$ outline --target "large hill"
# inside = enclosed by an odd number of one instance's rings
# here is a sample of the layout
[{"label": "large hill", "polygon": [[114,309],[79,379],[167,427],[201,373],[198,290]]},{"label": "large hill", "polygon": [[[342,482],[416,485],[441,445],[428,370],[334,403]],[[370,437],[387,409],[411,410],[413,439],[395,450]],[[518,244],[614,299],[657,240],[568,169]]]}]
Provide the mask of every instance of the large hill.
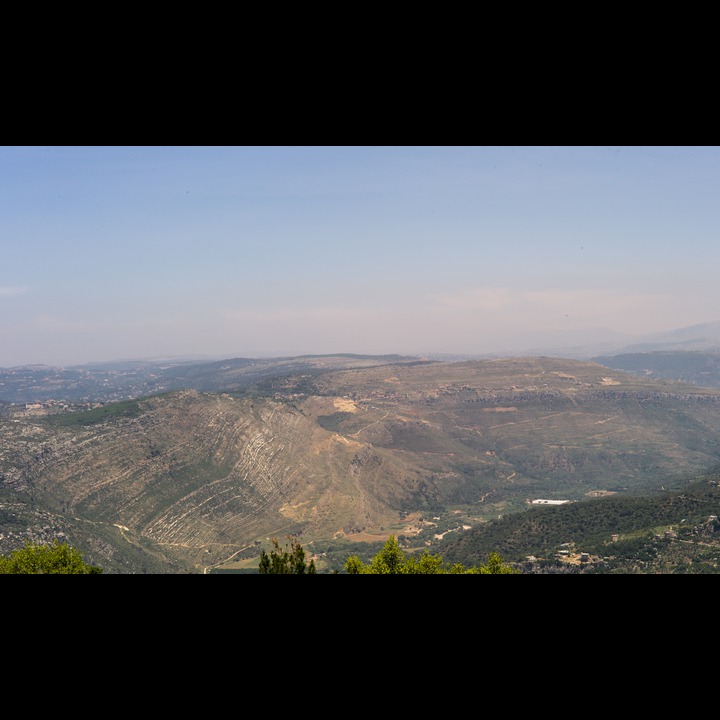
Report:
[{"label": "large hill", "polygon": [[271,538],[292,534],[318,556],[319,566],[334,552],[349,554],[366,543],[382,542],[390,533],[415,539],[419,546],[431,546],[453,533],[544,504],[567,503],[642,493],[657,494],[683,487],[689,477],[720,462],[720,390],[640,377],[588,361],[535,357],[451,363],[380,361],[345,369],[267,375],[251,386],[170,392],[81,410],[75,406],[63,412],[9,405],[0,423],[0,552],[4,553],[30,538],[65,537],[86,552],[89,561],[113,573],[205,572],[211,569],[251,567]]},{"label": "large hill", "polygon": [[687,483],[681,489],[656,493],[605,496],[591,500],[555,506],[539,506],[480,524],[465,532],[451,535],[435,549],[448,563],[459,562],[467,566],[480,564],[493,551],[526,573],[539,574],[559,573],[626,574],[719,574],[720,567],[720,468],[716,468]]},{"label": "large hill", "polygon": [[68,367],[59,367],[44,365],[27,365],[9,368],[0,368],[0,403],[75,402],[108,402],[136,398],[175,390],[194,389],[206,392],[243,390],[264,380],[284,375],[321,373],[331,369],[352,368],[399,363],[416,362],[419,358],[396,355],[375,356],[351,354],[263,358],[233,358],[214,360],[163,358],[94,363]]},{"label": "large hill", "polygon": [[599,356],[591,359],[594,361],[612,368],[634,373],[645,377],[677,380],[707,387],[720,387],[720,352],[716,351],[665,350],[644,352],[626,353],[610,356]]}]

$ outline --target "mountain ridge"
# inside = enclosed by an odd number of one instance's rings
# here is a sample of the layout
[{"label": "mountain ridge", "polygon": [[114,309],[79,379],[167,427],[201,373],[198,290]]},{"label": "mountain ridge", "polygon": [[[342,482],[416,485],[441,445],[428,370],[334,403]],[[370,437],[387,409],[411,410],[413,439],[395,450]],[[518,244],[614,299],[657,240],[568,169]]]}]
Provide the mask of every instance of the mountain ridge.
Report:
[{"label": "mountain ridge", "polygon": [[24,537],[60,532],[89,551],[92,562],[113,572],[203,572],[253,561],[271,536],[297,535],[315,551],[355,547],[381,541],[392,532],[432,544],[459,525],[476,526],[500,515],[525,512],[534,500],[575,502],[601,495],[652,492],[683,485],[687,476],[720,462],[720,390],[640,377],[588,361],[535,357],[445,363],[420,361],[271,374],[234,391],[176,390],[86,409],[59,412],[9,407],[0,419],[0,513],[4,513],[0,552],[17,544]]}]

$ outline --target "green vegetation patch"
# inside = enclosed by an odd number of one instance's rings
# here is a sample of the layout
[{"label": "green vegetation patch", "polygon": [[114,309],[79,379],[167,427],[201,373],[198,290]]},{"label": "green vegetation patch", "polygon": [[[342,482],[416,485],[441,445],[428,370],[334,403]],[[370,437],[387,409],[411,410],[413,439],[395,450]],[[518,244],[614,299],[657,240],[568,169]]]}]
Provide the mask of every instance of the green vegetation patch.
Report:
[{"label": "green vegetation patch", "polygon": [[354,417],[354,413],[348,412],[340,411],[329,415],[318,416],[317,420],[318,424],[325,429],[334,432],[338,432],[342,423]]},{"label": "green vegetation patch", "polygon": [[[646,496],[612,496],[551,507],[537,507],[482,524],[438,546],[449,561],[474,562],[492,549],[517,562],[527,556],[551,557],[563,543],[572,542],[581,550],[602,555],[613,555],[624,557],[639,552],[638,548],[643,547],[643,561],[650,561],[656,552],[647,545],[646,537],[654,537],[659,527],[691,528],[705,523],[709,516],[720,514],[720,489],[717,479],[694,481],[681,490]],[[621,537],[613,542],[615,536]]]},{"label": "green vegetation patch", "polygon": [[109,420],[126,419],[141,416],[143,411],[139,400],[128,400],[101,406],[93,409],[49,415],[44,418],[44,422],[51,426],[58,427],[89,426],[99,424]]}]

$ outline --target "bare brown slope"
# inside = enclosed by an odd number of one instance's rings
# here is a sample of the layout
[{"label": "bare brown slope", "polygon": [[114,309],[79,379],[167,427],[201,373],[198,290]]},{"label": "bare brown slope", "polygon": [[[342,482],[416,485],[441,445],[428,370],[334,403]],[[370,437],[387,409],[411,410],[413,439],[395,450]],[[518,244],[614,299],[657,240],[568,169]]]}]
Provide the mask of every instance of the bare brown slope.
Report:
[{"label": "bare brown slope", "polygon": [[314,393],[344,398],[355,405],[354,413],[338,411],[322,421],[347,437],[393,451],[396,457],[412,458],[423,467],[433,499],[441,505],[475,505],[479,514],[500,513],[518,509],[534,499],[573,500],[608,492],[657,488],[671,478],[711,467],[719,460],[720,391],[685,384],[647,380],[594,363],[543,357],[533,357],[405,367],[372,368],[330,373],[314,380]]}]

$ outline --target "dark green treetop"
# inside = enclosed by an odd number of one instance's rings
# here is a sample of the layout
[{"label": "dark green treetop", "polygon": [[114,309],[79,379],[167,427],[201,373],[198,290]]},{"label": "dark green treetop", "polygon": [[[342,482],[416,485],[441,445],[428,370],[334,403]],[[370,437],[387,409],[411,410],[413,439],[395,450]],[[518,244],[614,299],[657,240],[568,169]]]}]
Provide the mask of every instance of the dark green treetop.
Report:
[{"label": "dark green treetop", "polygon": [[356,555],[348,558],[345,564],[345,569],[348,574],[519,574],[518,570],[503,562],[501,556],[494,552],[489,554],[487,564],[476,567],[465,568],[461,563],[446,564],[441,556],[430,554],[427,549],[418,556],[406,556],[395,537],[391,535],[385,544],[384,548],[367,564],[363,563]]},{"label": "dark green treetop", "polygon": [[284,551],[276,538],[272,539],[274,549],[268,554],[263,550],[260,557],[259,574],[316,574],[315,560],[311,559],[308,564],[305,560],[305,553],[299,542],[288,536],[290,543],[290,550],[286,544]]},{"label": "dark green treetop", "polygon": [[80,551],[56,539],[50,544],[36,544],[28,541],[24,548],[14,551],[8,556],[0,558],[0,574],[99,574],[103,572],[101,568],[86,563]]}]

